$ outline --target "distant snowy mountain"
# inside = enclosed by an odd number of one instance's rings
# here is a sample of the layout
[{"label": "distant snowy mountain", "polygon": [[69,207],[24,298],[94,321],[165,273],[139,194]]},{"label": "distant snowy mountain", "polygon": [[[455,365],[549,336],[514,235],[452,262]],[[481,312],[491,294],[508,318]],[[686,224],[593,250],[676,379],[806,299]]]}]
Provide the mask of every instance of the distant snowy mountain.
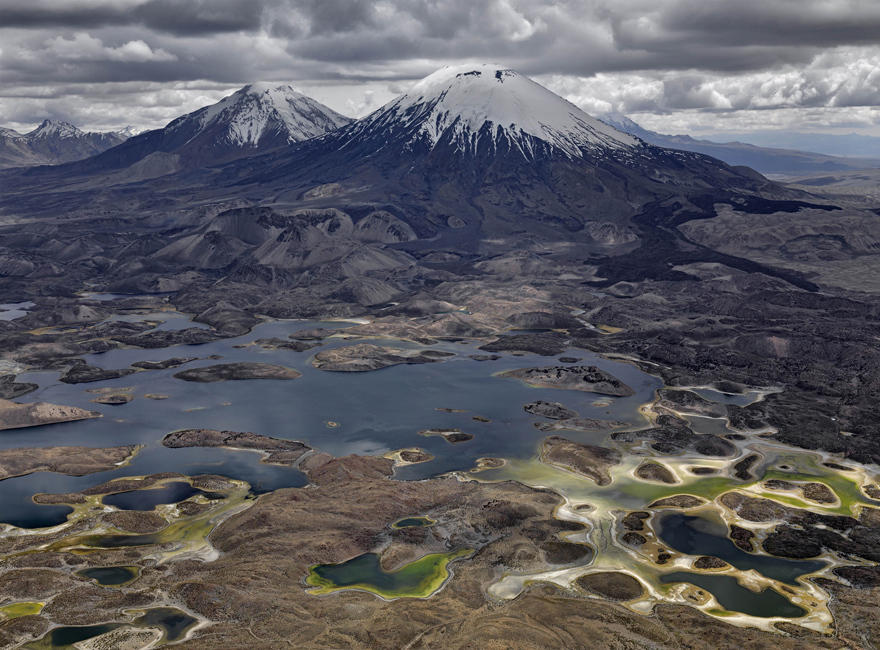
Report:
[{"label": "distant snowy mountain", "polygon": [[100,153],[125,141],[126,135],[113,132],[84,132],[69,122],[44,120],[35,130],[24,134],[5,128],[0,129],[0,167],[11,167],[41,165],[54,165],[83,159]]},{"label": "distant snowy mountain", "polygon": [[127,139],[143,132],[144,130],[131,125],[127,125],[121,129],[113,132],[125,139]]},{"label": "distant snowy mountain", "polygon": [[53,121],[46,119],[34,130],[27,134],[28,138],[36,140],[40,139],[45,140],[78,138],[84,133],[71,123],[63,121]]},{"label": "distant snowy mountain", "polygon": [[161,129],[144,132],[129,139],[123,145],[110,150],[84,164],[77,171],[89,172],[119,170],[143,161],[136,171],[142,173],[141,167],[151,167],[153,175],[220,162],[265,152],[326,133],[352,121],[288,85],[273,87],[262,84],[250,84],[214,104],[177,118]]},{"label": "distant snowy mountain", "polygon": [[880,159],[854,158],[837,157],[815,152],[765,147],[761,147],[741,142],[728,142],[722,143],[694,138],[687,135],[667,135],[646,129],[624,115],[617,113],[602,115],[602,121],[617,129],[633,135],[651,144],[667,148],[701,153],[712,156],[730,164],[747,166],[766,174],[800,174],[812,172],[827,172],[880,167]]},{"label": "distant snowy mountain", "polygon": [[631,148],[639,143],[637,139],[608,126],[532,80],[513,71],[488,64],[444,67],[415,84],[409,91],[358,122],[348,132],[352,141],[362,141],[378,135],[411,148],[449,148],[462,152],[476,152],[482,149],[516,151],[528,159],[555,152],[574,158],[582,157],[585,151]]}]

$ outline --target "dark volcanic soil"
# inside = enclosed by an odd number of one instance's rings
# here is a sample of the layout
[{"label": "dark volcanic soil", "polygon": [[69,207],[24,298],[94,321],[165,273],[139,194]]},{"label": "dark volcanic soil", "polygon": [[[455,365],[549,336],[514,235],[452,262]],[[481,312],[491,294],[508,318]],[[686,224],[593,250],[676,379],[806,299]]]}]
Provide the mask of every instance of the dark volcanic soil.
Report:
[{"label": "dark volcanic soil", "polygon": [[83,360],[77,359],[60,378],[60,381],[71,384],[86,383],[110,380],[125,376],[133,373],[136,371],[130,368],[122,369],[106,369],[90,366]]},{"label": "dark volcanic soil", "polygon": [[613,396],[628,396],[634,394],[633,390],[628,386],[608,373],[594,366],[557,366],[544,368],[526,368],[507,371],[501,374],[505,376],[520,379],[534,386],[584,391]]},{"label": "dark volcanic soil", "polygon": [[259,379],[295,379],[301,376],[299,372],[293,369],[277,365],[258,362],[236,362],[189,369],[175,373],[173,377],[186,381],[209,383],[221,381]]},{"label": "dark volcanic soil", "polygon": [[527,412],[547,418],[557,420],[562,420],[577,417],[577,412],[567,408],[558,402],[549,402],[540,400],[524,405],[523,409]]},{"label": "dark volcanic soil", "polygon": [[80,476],[112,469],[130,457],[138,448],[133,445],[103,448],[75,447],[55,447],[12,449],[0,450],[0,480],[41,471],[57,472],[73,476]]},{"label": "dark volcanic soil", "polygon": [[612,449],[596,446],[577,443],[558,436],[550,436],[543,441],[542,458],[545,462],[560,466],[588,477],[595,481],[597,485],[607,485],[612,481],[608,469],[621,461],[621,453]]},{"label": "dark volcanic soil", "polygon": [[413,350],[390,348],[369,344],[362,343],[319,352],[315,354],[312,365],[320,370],[340,372],[362,372],[376,370],[400,364],[417,364],[438,362],[454,354],[435,350]]},{"label": "dark volcanic soil", "polygon": [[292,465],[312,449],[301,442],[286,440],[249,432],[222,431],[206,429],[189,429],[172,432],[166,435],[161,441],[164,446],[172,448],[197,447],[224,447],[238,449],[246,449],[267,452],[263,462],[275,464]]}]

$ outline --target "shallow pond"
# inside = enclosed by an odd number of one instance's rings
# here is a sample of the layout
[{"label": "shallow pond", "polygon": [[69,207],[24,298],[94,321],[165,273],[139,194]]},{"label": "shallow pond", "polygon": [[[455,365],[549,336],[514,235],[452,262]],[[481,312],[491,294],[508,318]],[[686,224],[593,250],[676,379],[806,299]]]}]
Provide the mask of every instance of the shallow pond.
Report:
[{"label": "shallow pond", "polygon": [[134,566],[109,566],[105,567],[94,567],[80,570],[75,573],[92,580],[103,586],[119,586],[132,581],[138,576],[138,569]]},{"label": "shallow pond", "polygon": [[736,578],[732,576],[679,571],[663,575],[660,579],[663,583],[687,582],[710,592],[724,609],[763,618],[774,617],[796,618],[805,615],[807,611],[793,603],[775,590],[768,588],[757,593],[739,584]]},{"label": "shallow pond", "polygon": [[[285,487],[301,487],[307,483],[305,476],[297,470],[286,467],[261,464],[259,454],[207,448],[168,449],[155,442],[137,454],[136,465],[79,477],[72,477],[50,472],[41,472],[0,481],[0,521],[24,528],[36,528],[53,526],[63,523],[72,510],[69,506],[35,504],[32,498],[37,493],[64,493],[77,492],[115,478],[166,471],[176,471],[187,475],[214,474],[232,477],[249,482],[254,493],[263,493]],[[101,443],[89,443],[87,438],[78,438],[76,442],[53,441],[55,445],[73,444],[97,446]],[[39,427],[44,432],[52,427]],[[4,438],[0,432],[0,442]],[[55,425],[62,428],[68,425]]]},{"label": "shallow pond", "polygon": [[180,639],[186,632],[190,628],[199,621],[198,619],[178,609],[170,607],[159,607],[148,610],[141,616],[134,620],[134,624],[145,627],[160,627],[163,629],[166,641],[175,641]]},{"label": "shallow pond", "polygon": [[186,314],[172,310],[166,310],[144,313],[122,314],[114,314],[107,318],[105,322],[124,322],[135,323],[147,321],[157,324],[144,332],[169,331],[188,329],[203,329],[207,330],[211,329],[209,325],[191,320]]},{"label": "shallow pond", "polygon": [[753,569],[765,576],[794,586],[800,576],[821,570],[828,563],[821,560],[795,560],[749,553],[738,548],[727,536],[727,530],[725,524],[701,517],[685,515],[677,512],[668,512],[657,516],[657,531],[661,540],[676,551],[692,555],[708,555],[717,557],[744,571]]},{"label": "shallow pond", "polygon": [[[147,610],[130,624],[140,628],[157,627],[163,629],[164,641],[173,642],[181,639],[184,635],[199,620],[180,610],[172,607],[158,607]],[[125,623],[112,622],[94,625],[80,626],[64,626],[55,628],[40,640],[26,646],[33,648],[70,648],[75,644],[122,627]]]},{"label": "shallow pond", "polygon": [[324,564],[313,566],[307,579],[307,584],[318,588],[317,593],[325,593],[347,588],[367,590],[387,598],[416,597],[427,597],[436,591],[445,581],[449,574],[447,567],[450,561],[458,557],[469,554],[471,551],[459,551],[452,553],[440,553],[427,555],[392,571],[386,571],[381,567],[379,554],[371,553],[363,554],[346,562],[338,564]]},{"label": "shallow pond", "polygon": [[121,626],[121,624],[113,623],[85,626],[65,626],[56,628],[51,631],[47,637],[48,644],[40,644],[36,647],[64,648],[72,646],[76,643],[105,633],[113,630]]},{"label": "shallow pond", "polygon": [[706,399],[715,402],[740,406],[746,406],[758,400],[764,394],[760,391],[749,391],[742,393],[727,393],[708,388],[697,388],[692,390]]},{"label": "shallow pond", "polygon": [[416,527],[428,527],[433,525],[435,521],[427,517],[406,517],[408,518],[403,518],[393,523],[391,527],[397,529],[401,528]]},{"label": "shallow pond", "polygon": [[197,494],[206,494],[205,492],[193,487],[190,483],[183,481],[174,481],[157,488],[152,488],[115,493],[104,496],[102,501],[105,505],[109,505],[124,510],[151,511],[158,505],[177,503]]},{"label": "shallow pond", "polygon": [[26,300],[25,302],[0,304],[0,321],[11,321],[26,315],[31,307],[35,306],[35,303]]}]

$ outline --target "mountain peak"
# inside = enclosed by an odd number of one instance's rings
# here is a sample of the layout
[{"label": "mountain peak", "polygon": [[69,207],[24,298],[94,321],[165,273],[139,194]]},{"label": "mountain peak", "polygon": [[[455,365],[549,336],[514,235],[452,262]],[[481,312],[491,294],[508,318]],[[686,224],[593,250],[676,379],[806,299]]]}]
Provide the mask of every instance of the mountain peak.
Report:
[{"label": "mountain peak", "polygon": [[71,123],[64,121],[55,121],[48,119],[44,119],[44,121],[34,130],[27,134],[30,137],[63,137],[61,138],[82,136],[85,133]]},{"label": "mountain peak", "polygon": [[527,159],[535,156],[542,143],[569,157],[582,157],[585,150],[630,148],[639,144],[638,140],[590,116],[573,104],[525,76],[501,66],[490,64],[467,64],[444,67],[419,81],[405,94],[378,110],[366,119],[411,135],[411,143],[421,140],[432,148],[442,141],[447,142],[460,151],[474,151],[486,138],[496,147],[505,139],[512,149],[519,150]]},{"label": "mountain peak", "polygon": [[101,153],[123,141],[123,137],[118,134],[110,132],[84,132],[69,122],[45,119],[34,129],[24,134],[0,127],[0,168],[39,165],[55,165],[80,160]]},{"label": "mountain peak", "polygon": [[650,142],[651,138],[655,133],[644,128],[627,116],[618,112],[611,112],[599,116],[602,121],[620,131],[640,138],[643,140]]},{"label": "mountain peak", "polygon": [[217,137],[234,146],[257,147],[263,138],[283,139],[290,143],[308,139],[347,124],[350,120],[298,91],[289,85],[274,85],[266,83],[251,83],[216,103],[172,122],[171,127],[176,123],[184,124],[192,117],[198,118],[200,130],[215,129],[222,131]]},{"label": "mountain peak", "polygon": [[274,84],[267,82],[253,82],[241,88],[238,93],[254,95],[276,95],[280,94],[289,95],[302,95],[289,84]]},{"label": "mountain peak", "polygon": [[115,134],[119,136],[120,138],[127,139],[136,135],[144,131],[143,130],[132,125],[126,125],[126,126],[113,132]]},{"label": "mountain peak", "polygon": [[515,71],[496,64],[486,63],[473,63],[448,66],[444,66],[415,83],[407,94],[430,94],[447,87],[454,83],[469,83],[475,85],[491,86],[495,83],[502,84],[507,80],[521,76]]}]

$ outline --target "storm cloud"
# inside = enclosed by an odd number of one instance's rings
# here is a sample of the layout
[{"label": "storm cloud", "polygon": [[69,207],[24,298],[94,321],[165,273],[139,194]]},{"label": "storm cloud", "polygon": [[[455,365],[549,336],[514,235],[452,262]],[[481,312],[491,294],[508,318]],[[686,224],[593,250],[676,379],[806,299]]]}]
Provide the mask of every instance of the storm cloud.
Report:
[{"label": "storm cloud", "polygon": [[106,128],[131,122],[143,127],[158,126],[251,80],[292,82],[344,113],[361,114],[376,107],[415,80],[443,64],[472,60],[494,61],[533,76],[590,111],[634,113],[677,120],[700,113],[735,117],[745,126],[748,112],[786,111],[794,119],[810,110],[828,122],[877,128],[880,87],[880,3],[862,0],[616,0],[249,0],[0,0],[0,124],[21,128],[47,117],[65,117],[86,126]]}]

